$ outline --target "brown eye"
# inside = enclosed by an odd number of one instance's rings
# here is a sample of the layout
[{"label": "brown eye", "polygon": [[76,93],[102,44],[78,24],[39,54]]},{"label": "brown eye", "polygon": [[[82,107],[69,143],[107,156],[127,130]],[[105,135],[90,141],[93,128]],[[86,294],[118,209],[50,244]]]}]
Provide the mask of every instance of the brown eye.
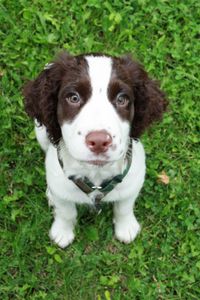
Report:
[{"label": "brown eye", "polygon": [[67,101],[73,104],[79,104],[80,102],[80,97],[78,93],[69,93],[66,98]]},{"label": "brown eye", "polygon": [[123,106],[121,107],[126,106],[127,106],[127,105],[129,102],[129,97],[125,94],[121,93],[117,95],[117,97],[116,102],[117,106]]}]

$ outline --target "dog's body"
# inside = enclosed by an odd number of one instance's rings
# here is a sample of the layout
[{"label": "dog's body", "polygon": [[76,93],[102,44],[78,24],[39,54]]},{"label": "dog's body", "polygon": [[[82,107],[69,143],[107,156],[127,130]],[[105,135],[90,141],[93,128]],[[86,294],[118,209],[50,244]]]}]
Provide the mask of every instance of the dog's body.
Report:
[{"label": "dog's body", "polygon": [[[96,201],[101,194],[100,202],[114,202],[114,213],[115,235],[121,241],[128,243],[134,239],[139,231],[140,227],[133,213],[133,206],[143,184],[145,175],[145,156],[142,144],[137,139],[148,125],[155,120],[159,119],[166,107],[166,102],[162,93],[155,82],[149,79],[146,73],[139,64],[132,61],[129,57],[119,58],[113,58],[103,55],[71,56],[64,53],[58,60],[48,66],[35,81],[29,83],[25,89],[26,110],[30,116],[36,119],[36,136],[42,148],[46,153],[46,160],[47,194],[50,203],[54,208],[55,219],[50,232],[50,237],[61,247],[65,247],[74,240],[74,228],[76,221],[76,203],[86,203],[90,205],[96,205]],[[109,181],[122,175],[121,182],[115,182],[108,192],[103,193],[102,184]],[[89,191],[85,192],[85,178],[93,185]],[[84,189],[76,184],[79,179]]]}]

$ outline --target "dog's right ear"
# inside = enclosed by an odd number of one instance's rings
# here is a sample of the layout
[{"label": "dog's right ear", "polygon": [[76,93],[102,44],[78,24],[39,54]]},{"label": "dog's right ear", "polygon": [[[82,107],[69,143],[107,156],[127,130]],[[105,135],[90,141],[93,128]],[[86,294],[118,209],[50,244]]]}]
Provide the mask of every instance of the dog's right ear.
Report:
[{"label": "dog's right ear", "polygon": [[37,120],[38,123],[46,126],[49,136],[51,140],[56,145],[61,137],[61,132],[60,127],[58,123],[57,116],[57,112],[58,94],[62,80],[64,75],[67,71],[74,60],[74,57],[66,53],[63,53],[59,55],[58,59],[51,63],[47,65],[43,71],[39,75],[36,79],[27,83],[24,88],[23,93],[25,101],[25,110],[30,117]]}]

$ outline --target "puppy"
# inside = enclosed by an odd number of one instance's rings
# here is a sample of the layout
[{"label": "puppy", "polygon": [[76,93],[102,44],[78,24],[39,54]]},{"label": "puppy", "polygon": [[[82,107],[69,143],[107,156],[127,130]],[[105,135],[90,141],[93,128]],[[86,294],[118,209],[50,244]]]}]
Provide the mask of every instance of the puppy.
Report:
[{"label": "puppy", "polygon": [[46,154],[45,164],[46,168],[47,194],[50,203],[54,208],[54,221],[50,230],[50,238],[62,248],[68,246],[74,239],[74,230],[77,215],[76,204],[86,203],[97,209],[105,202],[112,202],[114,209],[114,225],[115,235],[118,240],[125,243],[129,243],[134,240],[140,230],[140,226],[135,217],[133,211],[135,201],[142,187],[145,176],[145,154],[142,144],[138,139],[145,129],[153,122],[161,119],[163,113],[166,109],[167,103],[164,93],[160,89],[157,83],[149,78],[142,66],[127,56],[117,58],[102,54],[93,54],[74,56],[63,52],[57,59],[47,66],[34,81],[30,81],[24,88],[25,108],[27,114],[35,120],[35,129],[38,142]]}]

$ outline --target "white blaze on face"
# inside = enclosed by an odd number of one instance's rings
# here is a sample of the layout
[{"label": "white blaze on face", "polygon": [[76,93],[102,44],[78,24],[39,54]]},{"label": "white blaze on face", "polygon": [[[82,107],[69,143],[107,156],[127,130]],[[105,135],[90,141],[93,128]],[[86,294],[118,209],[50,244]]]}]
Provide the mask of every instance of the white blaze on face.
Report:
[{"label": "white blaze on face", "polygon": [[[87,134],[93,131],[105,130],[109,133],[113,140],[113,146],[110,147],[106,153],[106,158],[110,161],[118,160],[123,155],[126,150],[127,143],[129,132],[129,126],[128,122],[122,120],[111,103],[108,98],[108,88],[112,73],[112,59],[105,56],[85,56],[88,64],[88,72],[92,91],[91,96],[76,117],[70,124],[65,122],[62,127],[62,134],[66,145],[71,155],[78,160],[88,161],[97,159],[97,155],[91,152],[84,141]],[[105,154],[99,154],[98,159],[105,160]]]},{"label": "white blaze on face", "polygon": [[[87,113],[93,121],[92,127],[94,127],[89,130],[105,130],[110,131],[111,128],[107,128],[113,125],[110,119],[116,114],[112,105],[108,99],[107,93],[110,80],[112,71],[112,62],[111,58],[107,57],[103,57],[87,56],[86,59],[89,66],[89,70],[88,70],[91,83],[92,90],[92,94],[87,106]],[[88,118],[88,123],[92,123],[91,122]],[[112,132],[109,133],[112,135]]]},{"label": "white blaze on face", "polygon": [[111,58],[107,57],[103,57],[87,56],[86,59],[88,63],[89,67],[89,74],[91,82],[92,90],[92,99],[97,102],[105,100],[107,100],[107,91],[111,76],[112,70],[112,62]]}]

